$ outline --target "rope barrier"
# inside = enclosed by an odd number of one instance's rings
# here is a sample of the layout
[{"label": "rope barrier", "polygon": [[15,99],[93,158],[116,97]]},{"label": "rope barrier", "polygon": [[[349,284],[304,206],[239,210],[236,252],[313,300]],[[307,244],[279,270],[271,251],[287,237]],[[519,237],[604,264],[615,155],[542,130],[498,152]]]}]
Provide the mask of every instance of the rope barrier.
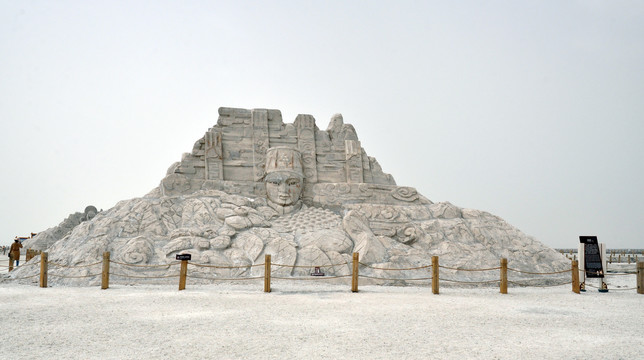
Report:
[{"label": "rope barrier", "polygon": [[144,276],[139,276],[120,274],[110,272],[109,274],[111,275],[129,278],[136,278],[147,279],[166,278],[172,278],[179,277],[178,273],[177,275],[157,276],[150,276],[152,277]]},{"label": "rope barrier", "polygon": [[263,279],[263,276],[259,277],[249,277],[229,278],[224,278],[204,277],[196,276],[186,275],[187,278],[200,279],[208,280],[227,281],[246,280],[250,280]]},{"label": "rope barrier", "polygon": [[394,271],[399,270],[397,271],[410,270],[416,270],[420,269],[431,268],[432,266],[431,264],[429,265],[419,267],[405,268],[384,268],[371,266],[371,265],[360,262],[358,263],[368,268],[379,270],[390,270]]},{"label": "rope barrier", "polygon": [[454,282],[456,283],[475,284],[493,283],[500,282],[500,280],[479,281],[473,282],[475,281],[462,281],[446,279],[439,278],[440,281]]},{"label": "rope barrier", "polygon": [[[300,268],[310,268],[321,267],[319,268],[326,267],[332,267],[346,265],[350,265],[348,264],[350,263],[347,262],[338,264],[322,265],[312,265],[308,266],[304,265],[289,265],[283,264],[271,263],[271,266],[283,267]],[[259,265],[263,265],[265,264],[261,264]]]},{"label": "rope barrier", "polygon": [[[24,262],[22,265],[18,266],[14,266],[14,269],[27,266],[39,265],[40,263],[40,261],[39,261],[35,263]],[[10,267],[8,266],[7,266],[5,267]]]},{"label": "rope barrier", "polygon": [[637,275],[637,272],[630,272],[626,273],[606,273],[603,275],[608,276],[615,276],[632,275]]},{"label": "rope barrier", "polygon": [[538,275],[548,275],[564,273],[573,271],[572,270],[572,269],[565,270],[554,272],[533,272],[523,271],[511,268],[507,268],[507,270],[516,272],[520,273]]},{"label": "rope barrier", "polygon": [[637,290],[636,286],[635,288],[611,288],[610,291],[628,291]]},{"label": "rope barrier", "polygon": [[102,263],[102,261],[86,265],[76,266],[69,266],[49,261],[46,263],[56,266],[66,268],[82,268],[94,266]]},{"label": "rope barrier", "polygon": [[48,272],[48,276],[52,276],[62,278],[84,278],[100,276],[102,275],[101,273],[97,274],[92,274],[81,276],[68,276],[53,274],[49,274]]},{"label": "rope barrier", "polygon": [[338,276],[320,276],[307,278],[297,277],[299,278],[287,277],[277,277],[271,276],[271,279],[288,280],[305,280],[303,281],[312,280],[321,280],[330,279],[341,278],[350,277],[353,275],[342,275]]},{"label": "rope barrier", "polygon": [[15,278],[10,278],[10,280],[19,280],[28,279],[32,278],[39,277],[39,274],[35,274],[35,275],[25,277]]},{"label": "rope barrier", "polygon": [[417,278],[402,279],[392,278],[388,278],[376,277],[364,275],[360,275],[357,277],[361,278],[364,278],[380,280],[390,280],[397,281],[395,280],[410,281],[414,281],[431,280],[432,278],[433,277]]},{"label": "rope barrier", "polygon": [[[620,288],[612,288],[608,290],[615,291],[624,291],[633,290],[637,290],[636,286],[635,288],[624,288],[626,289]],[[590,284],[586,284],[584,285],[590,287],[598,289],[600,288],[598,287]]]},{"label": "rope barrier", "polygon": [[448,267],[440,265],[439,264],[439,268],[443,268],[451,270],[464,271],[472,271],[470,272],[479,271],[486,271],[497,270],[501,269],[501,267],[497,267],[480,269],[467,269]]},{"label": "rope barrier", "polygon": [[168,267],[180,264],[180,262],[174,262],[166,264],[150,265],[140,265],[124,263],[111,260],[109,261],[112,263],[113,263],[126,266],[135,267],[146,267],[150,268],[155,267]]},{"label": "rope barrier", "polygon": [[571,281],[570,281],[563,283],[551,285],[543,285],[529,284],[511,281],[508,281],[508,283],[519,286],[528,287],[553,287],[571,284],[573,282]]},{"label": "rope barrier", "polygon": [[191,262],[188,262],[189,265],[193,265],[199,267],[211,268],[228,269],[237,269],[242,268],[244,269],[250,267],[257,267],[266,265],[264,263],[260,264],[249,265],[239,266],[223,266],[211,265],[199,264]]}]

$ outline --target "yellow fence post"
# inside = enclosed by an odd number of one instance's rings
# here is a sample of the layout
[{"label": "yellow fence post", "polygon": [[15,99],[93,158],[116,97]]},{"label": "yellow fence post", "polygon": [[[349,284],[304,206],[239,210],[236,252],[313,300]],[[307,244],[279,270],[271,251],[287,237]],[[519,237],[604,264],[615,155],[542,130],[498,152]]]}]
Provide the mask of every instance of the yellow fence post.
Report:
[{"label": "yellow fence post", "polygon": [[48,256],[47,252],[43,252],[41,253],[40,274],[40,283],[39,283],[41,288],[46,288],[47,286],[48,261]]},{"label": "yellow fence post", "polygon": [[188,261],[186,260],[181,260],[180,277],[179,286],[179,290],[184,290],[186,285],[187,269]]},{"label": "yellow fence post", "polygon": [[358,279],[359,273],[358,275],[359,263],[359,253],[355,252],[353,253],[352,280],[352,286],[351,288],[352,292],[358,292]]},{"label": "yellow fence post", "polygon": [[433,294],[439,294],[439,257],[437,256],[432,256],[432,290]]},{"label": "yellow fence post", "polygon": [[107,289],[109,286],[109,270],[110,256],[110,252],[103,252],[102,276],[101,289]]},{"label": "yellow fence post", "polygon": [[580,292],[579,276],[578,261],[572,261],[572,291],[575,293],[579,294]]},{"label": "yellow fence post", "polygon": [[637,293],[640,294],[644,294],[644,262],[638,262],[637,269],[638,270],[637,275]]},{"label": "yellow fence post", "polygon": [[508,263],[507,258],[501,258],[500,265],[500,293],[503,294],[507,294],[507,286],[508,282],[507,275],[507,265]]},{"label": "yellow fence post", "polygon": [[265,264],[264,285],[264,292],[271,292],[271,283],[270,285],[271,279],[271,255],[267,254],[265,256]]},{"label": "yellow fence post", "polygon": [[8,270],[10,273],[13,269],[13,266],[14,260],[10,252],[9,257],[9,265]]}]

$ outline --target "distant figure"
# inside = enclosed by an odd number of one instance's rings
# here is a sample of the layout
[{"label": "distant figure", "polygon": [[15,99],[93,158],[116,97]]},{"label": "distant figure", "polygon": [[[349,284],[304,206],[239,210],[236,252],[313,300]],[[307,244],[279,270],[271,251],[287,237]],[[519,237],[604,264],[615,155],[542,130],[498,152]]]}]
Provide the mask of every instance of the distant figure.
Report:
[{"label": "distant figure", "polygon": [[19,266],[20,252],[21,247],[22,249],[22,244],[20,243],[18,239],[15,239],[13,245],[12,243],[10,251],[11,257],[14,261],[15,259],[15,267]]},{"label": "distant figure", "polygon": [[7,254],[6,253],[6,246],[2,246],[3,255]]}]

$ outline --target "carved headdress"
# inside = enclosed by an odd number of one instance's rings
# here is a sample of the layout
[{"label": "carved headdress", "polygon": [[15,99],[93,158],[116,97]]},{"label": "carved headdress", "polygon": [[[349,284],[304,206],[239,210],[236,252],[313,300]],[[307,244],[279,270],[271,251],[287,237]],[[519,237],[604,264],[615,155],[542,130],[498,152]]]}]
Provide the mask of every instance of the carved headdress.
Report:
[{"label": "carved headdress", "polygon": [[265,178],[269,177],[270,174],[278,172],[282,173],[287,172],[302,178],[304,177],[302,165],[301,154],[298,150],[287,147],[280,146],[267,149],[265,171],[266,173]]}]

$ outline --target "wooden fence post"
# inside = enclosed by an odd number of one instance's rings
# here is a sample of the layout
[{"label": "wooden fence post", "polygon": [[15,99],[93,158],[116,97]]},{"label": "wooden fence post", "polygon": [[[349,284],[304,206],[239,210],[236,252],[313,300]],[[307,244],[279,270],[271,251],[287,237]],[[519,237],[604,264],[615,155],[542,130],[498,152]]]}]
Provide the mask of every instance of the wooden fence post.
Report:
[{"label": "wooden fence post", "polygon": [[507,275],[507,265],[508,263],[507,258],[501,258],[500,263],[500,293],[503,294],[507,294],[507,286],[508,282]]},{"label": "wooden fence post", "polygon": [[352,286],[351,288],[352,292],[358,292],[358,279],[359,273],[358,275],[359,263],[359,253],[355,252],[353,254],[352,275]]},{"label": "wooden fence post", "polygon": [[638,272],[637,273],[637,293],[640,294],[644,294],[644,262],[638,262],[637,267]]},{"label": "wooden fence post", "polygon": [[9,257],[9,265],[8,270],[10,273],[13,269],[14,260],[10,252]]},{"label": "wooden fence post", "polygon": [[439,257],[437,256],[432,256],[432,290],[433,294],[439,294]]},{"label": "wooden fence post", "polygon": [[181,260],[180,277],[179,286],[179,290],[184,290],[186,285],[187,269],[188,261],[186,260]]},{"label": "wooden fence post", "polygon": [[41,288],[46,288],[47,286],[48,261],[48,256],[47,252],[43,252],[41,253],[40,274],[40,283],[39,283]]},{"label": "wooden fence post", "polygon": [[271,255],[267,254],[265,256],[265,264],[264,285],[264,292],[271,292],[271,283],[270,285],[271,279]]},{"label": "wooden fence post", "polygon": [[102,276],[101,289],[108,289],[109,287],[109,270],[110,256],[110,252],[103,252]]},{"label": "wooden fence post", "polygon": [[577,294],[581,293],[580,292],[579,276],[578,261],[572,261],[572,291]]}]

